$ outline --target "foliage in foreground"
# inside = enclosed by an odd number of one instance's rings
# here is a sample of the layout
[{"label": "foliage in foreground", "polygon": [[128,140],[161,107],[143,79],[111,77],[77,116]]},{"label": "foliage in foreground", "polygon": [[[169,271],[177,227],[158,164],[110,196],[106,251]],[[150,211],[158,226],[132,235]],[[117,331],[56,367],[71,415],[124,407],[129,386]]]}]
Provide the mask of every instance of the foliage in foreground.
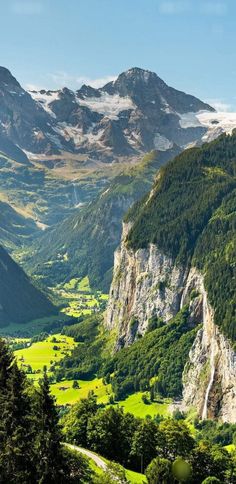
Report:
[{"label": "foliage in foreground", "polygon": [[89,475],[89,469],[85,462],[75,464],[75,460],[61,444],[62,438],[57,412],[49,390],[49,384],[46,373],[39,384],[39,388],[35,389],[27,382],[24,374],[18,367],[10,351],[3,340],[0,340],[0,412],[1,416],[0,427],[0,483],[16,484],[33,484],[38,483],[43,484],[83,482],[83,478]]},{"label": "foliage in foreground", "polygon": [[[65,438],[69,441],[88,448],[110,460],[115,461],[125,467],[141,473],[146,470],[147,481],[151,484],[161,483],[168,484],[179,482],[187,482],[191,484],[199,484],[208,477],[216,476],[223,483],[232,484],[236,482],[236,463],[235,456],[228,453],[222,446],[203,439],[205,435],[201,434],[201,441],[193,436],[188,426],[183,420],[167,419],[153,419],[148,418],[144,420],[136,418],[131,414],[124,412],[122,408],[112,406],[105,409],[98,406],[94,395],[90,395],[87,399],[82,400],[77,404],[63,417],[62,422],[64,429]],[[181,475],[187,476],[186,480],[176,478]]]}]

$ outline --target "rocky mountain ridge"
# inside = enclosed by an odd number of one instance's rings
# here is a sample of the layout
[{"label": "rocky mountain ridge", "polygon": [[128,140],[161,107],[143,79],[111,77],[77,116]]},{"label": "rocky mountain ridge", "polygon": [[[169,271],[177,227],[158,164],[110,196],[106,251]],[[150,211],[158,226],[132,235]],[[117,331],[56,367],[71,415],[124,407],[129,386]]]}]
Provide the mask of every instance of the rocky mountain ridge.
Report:
[{"label": "rocky mountain ridge", "polygon": [[75,150],[89,153],[93,156],[101,157],[105,160],[112,161],[111,157],[132,156],[155,149],[165,150],[171,148],[176,144],[180,146],[198,140],[207,130],[199,125],[189,128],[182,128],[178,114],[203,111],[214,112],[213,108],[193,97],[169,87],[154,73],[137,68],[133,68],[119,75],[117,79],[98,89],[83,85],[78,91],[74,92],[66,88],[59,91],[43,91],[30,93],[32,97],[57,123],[56,131],[69,142],[73,140]]},{"label": "rocky mountain ridge", "polygon": [[[7,140],[25,153],[33,161],[56,155],[71,154],[85,154],[91,158],[109,162],[125,157],[133,157],[155,149],[164,151],[176,145],[182,149],[190,143],[199,142],[210,131],[218,129],[217,133],[232,127],[222,126],[212,107],[194,97],[170,87],[153,72],[137,68],[133,68],[119,75],[117,79],[98,89],[83,85],[80,89],[75,92],[67,88],[56,91],[25,91],[6,68],[0,67],[0,115],[1,135]],[[207,119],[201,121],[202,112]]]}]

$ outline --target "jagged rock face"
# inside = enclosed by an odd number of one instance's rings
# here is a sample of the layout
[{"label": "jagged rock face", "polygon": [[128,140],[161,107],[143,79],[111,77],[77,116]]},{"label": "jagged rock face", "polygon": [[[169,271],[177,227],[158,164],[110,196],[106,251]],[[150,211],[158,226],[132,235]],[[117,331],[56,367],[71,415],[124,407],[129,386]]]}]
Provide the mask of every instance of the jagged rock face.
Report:
[{"label": "jagged rock face", "polygon": [[[30,159],[42,161],[42,156],[52,157],[56,155],[86,155],[92,160],[107,162],[122,161],[124,157],[134,158],[154,149],[161,152],[176,148],[182,151],[185,147],[199,144],[210,139],[214,139],[223,132],[231,133],[236,124],[236,115],[232,113],[216,113],[212,107],[196,98],[169,86],[153,72],[137,68],[133,68],[119,75],[117,79],[98,89],[83,85],[80,89],[74,92],[66,87],[60,90],[43,90],[26,92],[8,70],[0,66],[0,133],[10,141],[27,152]],[[56,163],[52,161],[52,169]]]},{"label": "jagged rock face", "polygon": [[[25,91],[7,69],[0,67],[0,134],[11,143],[27,151],[31,151],[35,153],[59,153],[58,148],[68,149],[68,142],[58,134],[55,141],[56,132],[54,131],[53,121],[48,113],[42,108],[40,104],[35,102],[29,93]],[[0,142],[0,150],[4,150]]]},{"label": "jagged rock face", "polygon": [[183,404],[185,408],[193,407],[197,408],[200,418],[219,418],[224,421],[235,422],[236,414],[236,354],[233,350],[229,342],[214,323],[214,313],[208,301],[206,292],[204,288],[203,276],[194,269],[191,269],[188,278],[182,299],[182,304],[188,302],[192,290],[197,291],[199,295],[196,299],[198,307],[200,306],[202,316],[203,326],[198,332],[193,346],[190,352],[189,361],[186,366],[183,376],[184,391],[183,392]]},{"label": "jagged rock face", "polygon": [[149,319],[154,313],[167,323],[184,305],[188,304],[190,313],[189,322],[193,327],[203,322],[203,326],[198,332],[187,362],[183,376],[184,389],[183,394],[183,409],[196,408],[201,418],[220,418],[224,421],[234,422],[236,414],[236,356],[229,342],[214,323],[214,315],[207,298],[203,276],[194,268],[176,266],[170,258],[162,254],[155,245],[150,244],[147,249],[140,249],[135,252],[126,248],[125,239],[131,227],[130,223],[126,224],[123,231],[123,239],[120,247],[115,254],[114,272],[106,318],[106,323],[109,329],[118,328],[117,349],[132,343],[139,334],[144,334],[147,328]]},{"label": "jagged rock face", "polygon": [[[130,224],[123,225],[123,237],[121,245],[115,254],[114,272],[107,312],[107,324],[109,328],[118,327],[119,334],[117,344],[118,347],[131,344],[138,334],[144,334],[147,328],[149,319],[155,314],[167,323],[179,310],[183,288],[187,276],[186,272],[183,268],[175,266],[171,258],[160,253],[157,247],[151,244],[148,249],[140,249],[136,252],[127,249],[125,243],[125,238],[130,228]],[[130,324],[131,321],[136,321],[136,324]],[[136,330],[134,333],[134,326]]]}]

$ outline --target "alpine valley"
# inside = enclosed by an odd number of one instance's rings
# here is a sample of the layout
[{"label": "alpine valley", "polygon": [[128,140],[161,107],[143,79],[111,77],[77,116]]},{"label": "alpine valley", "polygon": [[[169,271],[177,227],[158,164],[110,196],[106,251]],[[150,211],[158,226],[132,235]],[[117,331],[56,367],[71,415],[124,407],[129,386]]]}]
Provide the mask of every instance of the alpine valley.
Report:
[{"label": "alpine valley", "polygon": [[[81,464],[79,477],[70,456],[70,480],[44,480],[36,482],[126,483],[226,482],[232,484],[236,478],[235,448],[236,442],[236,113],[220,112],[193,96],[170,87],[153,72],[135,67],[123,72],[114,80],[97,89],[84,84],[76,92],[66,87],[59,90],[26,91],[5,67],[0,68],[0,331],[14,352],[21,376],[27,376],[23,394],[38,392],[41,399],[51,391],[59,410],[63,434],[55,434],[53,442],[67,442],[67,453],[77,445],[77,451],[87,455],[88,460]],[[186,480],[172,467],[180,461],[185,466]],[[10,362],[6,370],[14,379],[14,366]],[[35,454],[44,430],[40,438],[35,430]],[[0,340],[0,350],[6,351],[4,341]]]}]

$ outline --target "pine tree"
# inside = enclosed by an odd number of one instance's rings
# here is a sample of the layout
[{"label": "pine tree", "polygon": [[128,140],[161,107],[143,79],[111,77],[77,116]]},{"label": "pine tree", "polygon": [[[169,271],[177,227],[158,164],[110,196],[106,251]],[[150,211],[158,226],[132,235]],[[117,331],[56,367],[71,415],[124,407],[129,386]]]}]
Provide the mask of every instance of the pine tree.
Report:
[{"label": "pine tree", "polygon": [[1,425],[2,429],[1,440],[0,464],[1,482],[6,482],[10,484],[30,484],[35,482],[35,456],[33,442],[34,442],[33,427],[30,399],[26,391],[25,376],[22,371],[18,369],[16,362],[13,362],[5,376],[5,402],[2,406]]},{"label": "pine tree", "polygon": [[9,375],[11,367],[13,361],[13,357],[11,352],[3,339],[0,339],[0,386],[1,394],[6,388],[6,383],[9,377]]},{"label": "pine tree", "polygon": [[[0,415],[3,415],[7,399],[7,382],[9,379],[11,372],[11,367],[13,359],[12,355],[4,341],[0,338]],[[0,453],[2,448],[2,447],[5,436],[5,431],[4,424],[1,417],[0,422]]]},{"label": "pine tree", "polygon": [[46,371],[44,371],[43,380],[39,383],[40,387],[37,395],[36,412],[37,427],[36,448],[38,459],[37,471],[38,477],[38,482],[41,484],[45,484],[58,483],[62,482],[65,468],[64,467],[64,457],[61,444],[61,434],[58,419],[58,415],[54,403],[54,399],[50,394],[50,390],[49,383]]}]

